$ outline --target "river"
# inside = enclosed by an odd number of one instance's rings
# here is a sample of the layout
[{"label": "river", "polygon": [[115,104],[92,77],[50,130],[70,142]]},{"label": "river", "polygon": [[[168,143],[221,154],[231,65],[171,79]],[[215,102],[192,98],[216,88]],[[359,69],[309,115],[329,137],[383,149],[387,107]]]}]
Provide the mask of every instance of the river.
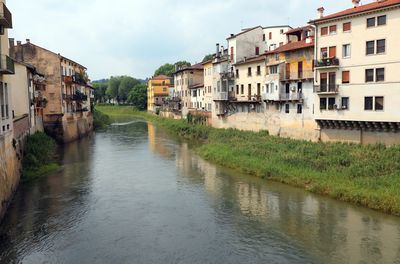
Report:
[{"label": "river", "polygon": [[200,158],[190,150],[190,144],[170,136],[164,131],[144,121],[135,120],[131,122],[115,124],[105,131],[97,133],[89,138],[65,146],[61,152],[63,170],[40,180],[20,187],[0,228],[0,263],[241,263],[400,263],[400,218],[383,214],[309,193],[303,190],[241,174],[215,165]]}]

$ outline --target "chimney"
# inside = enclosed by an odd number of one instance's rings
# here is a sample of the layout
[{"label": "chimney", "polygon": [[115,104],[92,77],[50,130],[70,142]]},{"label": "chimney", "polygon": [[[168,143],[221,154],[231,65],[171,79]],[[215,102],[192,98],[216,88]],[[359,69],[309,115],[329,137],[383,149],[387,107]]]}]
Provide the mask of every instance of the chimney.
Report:
[{"label": "chimney", "polygon": [[353,7],[355,8],[359,6],[360,2],[360,0],[352,0]]},{"label": "chimney", "polygon": [[29,43],[30,43],[30,39],[26,39],[26,42]]},{"label": "chimney", "polygon": [[15,44],[14,40],[15,42],[14,38],[9,38],[9,47],[12,48],[13,48]]},{"label": "chimney", "polygon": [[218,42],[216,45],[216,58],[219,58],[220,56],[220,45]]},{"label": "chimney", "polygon": [[21,41],[17,41],[17,46],[21,46],[22,42]]},{"label": "chimney", "polygon": [[325,11],[324,7],[321,7],[317,9],[318,13],[318,18],[320,19],[324,17],[324,11]]}]

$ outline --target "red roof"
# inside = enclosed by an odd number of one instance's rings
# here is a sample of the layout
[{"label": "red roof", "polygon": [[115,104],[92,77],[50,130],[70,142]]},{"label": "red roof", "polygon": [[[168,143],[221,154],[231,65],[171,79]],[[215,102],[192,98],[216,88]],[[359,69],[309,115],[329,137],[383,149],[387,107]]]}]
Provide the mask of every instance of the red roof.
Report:
[{"label": "red roof", "polygon": [[309,43],[306,42],[306,40],[304,40],[296,42],[291,42],[282,46],[279,47],[272,51],[268,52],[267,53],[267,54],[271,54],[284,52],[296,50],[306,48],[315,46],[314,45],[314,40],[312,39],[313,40]]},{"label": "red roof", "polygon": [[368,4],[362,5],[344,10],[330,15],[322,17],[322,18],[310,21],[310,23],[316,23],[330,19],[336,18],[344,16],[351,15],[372,10],[391,6],[400,4],[400,0],[377,0],[373,2]]},{"label": "red roof", "polygon": [[169,79],[171,78],[165,75],[159,75],[157,76],[152,78],[151,80],[164,80]]},{"label": "red roof", "polygon": [[236,63],[235,65],[241,65],[250,63],[264,60],[266,58],[265,55],[266,54],[263,54],[255,57],[247,58],[247,59]]},{"label": "red roof", "polygon": [[310,26],[302,26],[304,27],[299,27],[292,29],[291,29],[284,33],[286,34],[290,34],[303,31],[308,29],[312,27]]}]

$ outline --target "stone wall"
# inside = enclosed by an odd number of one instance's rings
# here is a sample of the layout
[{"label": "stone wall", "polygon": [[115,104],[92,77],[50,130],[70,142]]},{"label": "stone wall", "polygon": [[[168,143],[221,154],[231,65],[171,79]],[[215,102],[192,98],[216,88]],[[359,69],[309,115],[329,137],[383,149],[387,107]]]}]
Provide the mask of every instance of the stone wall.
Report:
[{"label": "stone wall", "polygon": [[15,150],[13,146],[13,136],[12,132],[5,133],[7,134],[0,135],[0,222],[7,208],[14,193],[18,186],[20,179],[20,168],[21,164],[17,157]]},{"label": "stone wall", "polygon": [[45,122],[44,126],[45,132],[56,140],[60,143],[66,143],[71,142],[84,137],[93,131],[93,115],[89,112],[87,113],[83,113],[71,114],[71,116],[62,118],[58,121],[50,122]]}]

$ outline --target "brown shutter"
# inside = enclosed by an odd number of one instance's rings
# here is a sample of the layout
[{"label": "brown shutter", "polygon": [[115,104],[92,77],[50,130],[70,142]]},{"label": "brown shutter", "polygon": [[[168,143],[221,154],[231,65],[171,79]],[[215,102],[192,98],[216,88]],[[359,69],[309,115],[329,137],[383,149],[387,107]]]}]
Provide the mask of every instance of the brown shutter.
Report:
[{"label": "brown shutter", "polygon": [[329,57],[332,58],[336,57],[336,46],[332,46],[334,47],[329,47]]},{"label": "brown shutter", "polygon": [[343,71],[342,74],[342,83],[349,83],[350,81],[350,72],[348,71]]},{"label": "brown shutter", "polygon": [[329,35],[328,34],[328,27],[322,27],[321,30],[321,36]]},{"label": "brown shutter", "polygon": [[352,30],[351,29],[351,22],[346,22],[348,23],[343,23],[343,30],[344,32]]}]

